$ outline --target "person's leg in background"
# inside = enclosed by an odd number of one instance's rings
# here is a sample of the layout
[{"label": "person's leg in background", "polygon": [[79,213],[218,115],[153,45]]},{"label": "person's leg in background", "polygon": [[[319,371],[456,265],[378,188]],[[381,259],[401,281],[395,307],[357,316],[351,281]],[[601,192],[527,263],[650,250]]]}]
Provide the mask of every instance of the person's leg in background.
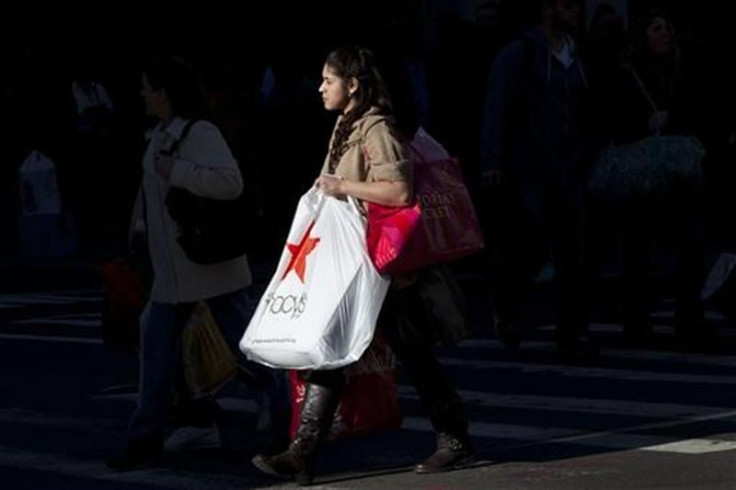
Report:
[{"label": "person's leg in background", "polygon": [[597,349],[588,337],[588,323],[590,296],[590,285],[585,283],[586,276],[584,262],[586,231],[586,213],[584,197],[581,189],[571,189],[566,191],[553,193],[546,198],[544,207],[546,219],[545,227],[551,247],[556,269],[555,282],[557,325],[557,342],[559,355],[570,360],[584,359],[597,353]]},{"label": "person's leg in background", "polygon": [[[164,441],[164,449],[168,451],[174,451],[220,447],[222,442],[218,424],[221,412],[220,407],[212,394],[201,395],[194,397],[185,372],[184,353],[180,358],[177,366],[175,384],[175,400],[172,411],[171,424],[173,431]],[[183,353],[187,350],[182,348]]]},{"label": "person's leg in background", "polygon": [[149,302],[141,317],[141,345],[138,405],[129,425],[127,446],[123,454],[108,461],[108,467],[117,470],[128,470],[154,464],[160,456],[165,428],[170,411],[174,392],[175,375],[180,355],[182,333],[194,307],[194,303],[178,304],[178,305]]},{"label": "person's leg in background", "polygon": [[290,420],[290,405],[288,380],[286,371],[273,369],[248,360],[240,350],[239,344],[254,312],[254,306],[246,289],[241,289],[234,292],[213,298],[206,301],[216,323],[221,330],[228,344],[237,357],[242,371],[242,378],[260,390],[262,394],[259,428],[264,429],[270,425],[272,440],[272,451],[281,450],[288,444],[288,431]]},{"label": "person's leg in background", "polygon": [[623,228],[622,245],[623,263],[622,300],[623,328],[624,342],[633,347],[645,347],[651,345],[653,338],[653,333],[649,319],[649,295],[648,274],[651,231],[654,222],[650,208],[643,200],[637,200],[626,205],[623,211]]},{"label": "person's leg in background", "polygon": [[410,286],[400,290],[391,290],[386,298],[377,324],[386,335],[386,339],[415,386],[420,399],[428,415],[437,436],[437,447],[435,452],[414,468],[416,473],[434,473],[446,471],[466,466],[474,460],[474,450],[468,432],[468,421],[460,398],[453,384],[438,361],[433,349],[432,335],[428,332],[422,332],[423,326],[427,325],[426,312],[422,310],[421,302],[416,296],[416,288]]},{"label": "person's leg in background", "polygon": [[713,326],[706,323],[704,316],[704,309],[701,293],[705,278],[705,250],[701,216],[701,207],[700,196],[694,192],[679,197],[674,204],[674,214],[672,221],[673,242],[677,245],[676,288],[675,294],[676,304],[675,318],[676,322],[676,330],[682,349],[699,349],[713,347],[717,336],[717,331]]},{"label": "person's leg in background", "polygon": [[494,331],[498,340],[508,348],[514,350],[519,348],[522,338],[522,305],[530,290],[534,273],[544,264],[545,245],[541,239],[535,213],[533,196],[528,192],[524,192],[525,199],[508,185],[504,188],[498,190],[499,196],[492,204],[496,205],[500,211],[492,214],[488,219],[493,222],[486,224],[488,239],[493,248],[493,289]]},{"label": "person's leg in background", "polygon": [[[591,315],[594,302],[594,293],[601,292],[605,295],[605,286],[600,292],[598,286],[603,273],[609,264],[607,253],[612,242],[612,237],[618,226],[617,215],[614,215],[614,208],[594,196],[586,195],[586,217],[584,229],[583,272],[583,279],[585,299],[588,306],[583,312],[582,323],[589,328],[591,321],[595,321]],[[601,317],[595,318],[600,321]]]}]

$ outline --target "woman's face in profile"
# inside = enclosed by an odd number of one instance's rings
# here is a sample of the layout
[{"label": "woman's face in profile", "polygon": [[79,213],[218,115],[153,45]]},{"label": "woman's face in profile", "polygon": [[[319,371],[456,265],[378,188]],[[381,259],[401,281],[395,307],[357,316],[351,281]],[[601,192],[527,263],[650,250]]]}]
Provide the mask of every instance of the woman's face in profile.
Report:
[{"label": "woman's face in profile", "polygon": [[672,48],[672,31],[671,26],[667,20],[660,17],[655,17],[647,28],[647,40],[649,49],[653,54],[662,55],[669,53]]},{"label": "woman's face in profile", "polygon": [[152,88],[145,73],[142,76],[141,95],[144,99],[146,115],[162,118],[164,111],[164,107],[166,103],[166,96],[164,91]]},{"label": "woman's face in profile", "polygon": [[329,65],[325,64],[322,73],[322,83],[319,88],[325,109],[330,111],[343,110],[348,106],[350,100],[348,84],[344,78],[338,76],[335,72]]}]

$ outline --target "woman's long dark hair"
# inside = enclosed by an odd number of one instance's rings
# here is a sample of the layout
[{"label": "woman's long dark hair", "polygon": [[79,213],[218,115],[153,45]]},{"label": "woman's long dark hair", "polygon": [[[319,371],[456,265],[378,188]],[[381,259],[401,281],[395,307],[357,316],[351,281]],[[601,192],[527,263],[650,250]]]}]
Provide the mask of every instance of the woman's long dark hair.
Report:
[{"label": "woman's long dark hair", "polygon": [[666,13],[656,9],[651,9],[644,13],[631,27],[626,37],[621,57],[622,64],[634,67],[643,78],[658,82],[668,98],[675,98],[681,79],[681,69],[680,50],[674,32],[671,30],[672,40],[671,52],[663,56],[657,56],[649,50],[647,30],[655,19],[660,18],[666,22],[670,30],[672,26],[672,18]]},{"label": "woman's long dark hair", "polygon": [[353,125],[358,120],[372,107],[377,107],[382,114],[388,115],[393,112],[393,106],[383,78],[378,70],[376,62],[372,52],[367,49],[357,46],[346,46],[335,50],[328,55],[326,64],[338,77],[348,80],[355,78],[358,82],[358,88],[353,94],[355,105],[342,119],[336,129],[329,157],[329,163],[330,173],[334,171],[346,149],[346,143],[352,131]]},{"label": "woman's long dark hair", "polygon": [[[625,42],[622,54],[622,62],[634,64],[644,61],[652,56],[649,50],[647,32],[649,27],[655,19],[660,18],[666,22],[669,28],[672,26],[672,18],[666,13],[656,9],[651,9],[646,12],[637,19],[628,31]],[[673,31],[672,46],[672,51],[668,56],[675,60],[679,59],[679,48]]]}]

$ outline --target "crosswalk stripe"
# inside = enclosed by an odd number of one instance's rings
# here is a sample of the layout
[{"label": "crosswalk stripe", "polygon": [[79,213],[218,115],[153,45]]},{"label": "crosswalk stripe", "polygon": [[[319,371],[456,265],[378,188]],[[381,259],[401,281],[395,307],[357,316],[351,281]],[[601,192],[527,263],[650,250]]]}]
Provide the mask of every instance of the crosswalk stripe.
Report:
[{"label": "crosswalk stripe", "polygon": [[[606,433],[597,433],[574,429],[551,427],[539,427],[511,424],[497,424],[478,422],[471,422],[469,426],[470,437],[501,439],[530,442],[536,445],[565,443],[591,447],[624,450],[644,450],[652,452],[692,454],[703,454],[707,452],[722,452],[736,449],[736,442],[713,439],[702,439],[680,440],[674,436],[660,436],[632,433],[627,428]],[[402,429],[423,432],[435,432],[427,418],[404,417]],[[505,446],[499,446],[499,450],[503,450]]]},{"label": "crosswalk stripe", "polygon": [[65,315],[56,315],[44,317],[30,318],[26,318],[9,322],[10,324],[19,325],[45,325],[56,326],[61,325],[73,327],[97,328],[101,328],[102,324],[102,315],[99,313],[86,313],[88,314]]},{"label": "crosswalk stripe", "polygon": [[610,380],[617,380],[651,382],[667,382],[678,383],[732,385],[736,384],[736,376],[718,375],[709,374],[705,375],[688,374],[607,368],[569,366],[554,364],[534,364],[526,362],[483,360],[471,360],[442,356],[441,363],[446,367],[461,368],[478,370],[501,369],[512,369],[527,373],[534,373],[555,374],[572,377],[591,378],[602,378]]},{"label": "crosswalk stripe", "polygon": [[31,292],[25,294],[38,294],[54,296],[90,297],[95,297],[102,298],[104,291],[100,288],[86,288],[88,289],[55,290],[41,291]]},{"label": "crosswalk stripe", "polygon": [[[601,350],[601,357],[609,359],[637,360],[648,361],[661,361],[685,364],[697,364],[727,367],[736,367],[736,356],[687,353],[651,350],[639,350],[607,347],[603,346]],[[508,349],[495,339],[467,339],[457,345],[462,349],[486,349],[492,351],[504,351]],[[538,352],[556,352],[556,344],[551,341],[524,341],[522,345],[522,351]]]},{"label": "crosswalk stripe", "polygon": [[[230,397],[218,397],[217,402],[223,410],[234,412],[251,413],[257,413],[258,405],[255,400],[251,399]],[[100,400],[117,401],[135,403],[137,397],[137,393],[118,393],[120,394],[98,395],[91,397],[93,399]]]},{"label": "crosswalk stripe", "polygon": [[[444,366],[453,368],[483,370],[496,369],[511,369],[518,370],[524,373],[550,373],[573,377],[594,378],[603,378],[613,380],[702,384],[712,385],[717,384],[732,385],[736,384],[736,376],[708,374],[688,374],[624,369],[571,366],[555,364],[544,364],[516,361],[504,361],[481,359],[466,359],[447,356],[441,356],[440,360]],[[57,336],[14,334],[0,334],[0,340],[13,340],[68,343],[103,344],[102,339],[70,336]],[[671,360],[682,362],[677,356],[667,353],[656,353],[652,352],[636,353],[629,351],[617,351],[607,350],[603,352],[607,358],[610,352],[630,359]],[[704,357],[688,356],[682,360],[695,360],[699,363],[704,363],[729,366],[734,365],[734,357],[727,356],[708,362]]]},{"label": "crosswalk stripe", "polygon": [[[593,333],[618,334],[622,334],[623,328],[620,323],[594,323],[589,326],[589,331]],[[675,330],[672,325],[652,324],[651,328],[654,333],[661,335],[673,334]],[[534,328],[534,330],[541,331],[556,331],[557,327],[554,325],[541,325]]]},{"label": "crosswalk stripe", "polygon": [[[527,410],[572,411],[588,413],[645,417],[667,419],[688,419],[694,417],[720,414],[731,409],[730,407],[718,407],[694,405],[683,405],[633,401],[631,402],[615,400],[525,395],[503,395],[463,390],[457,391],[466,405],[487,408],[503,408]],[[257,403],[251,399],[228,397],[219,397],[218,402],[224,410],[236,412],[257,413]],[[99,399],[125,401],[135,403],[136,393],[124,393],[126,394],[100,395],[93,398]],[[401,399],[418,401],[414,387],[407,385],[399,385],[399,395]]]},{"label": "crosswalk stripe", "polygon": [[[706,374],[700,375],[606,368],[582,367],[553,364],[544,364],[515,361],[471,360],[445,356],[441,356],[440,360],[445,367],[464,368],[469,368],[481,370],[494,369],[512,369],[519,370],[524,373],[552,373],[567,376],[590,378],[603,378],[615,380],[707,384],[724,384],[729,385],[736,384],[736,376]],[[0,334],[0,340],[12,340],[69,343],[103,344],[102,339],[70,336],[59,336],[12,334]],[[640,354],[623,351],[622,355],[631,359],[646,359],[659,360],[670,359],[671,354],[649,352]],[[725,357],[717,360],[722,365],[733,365],[733,357]],[[690,356],[685,359],[695,359],[699,363],[706,360],[695,356]],[[615,352],[606,350],[606,357],[609,352]],[[674,360],[680,362],[675,356]]]},{"label": "crosswalk stripe", "polygon": [[641,449],[646,451],[659,452],[677,453],[684,454],[704,454],[728,451],[736,449],[736,441],[729,441],[709,439],[690,439],[688,440],[678,441],[656,445],[649,446]]},{"label": "crosswalk stripe", "polygon": [[[82,480],[88,480],[135,484],[139,484],[149,488],[153,487],[175,489],[200,490],[210,490],[214,487],[219,488],[218,484],[236,487],[241,487],[245,481],[243,476],[218,475],[214,477],[211,472],[203,473],[188,472],[181,469],[174,471],[164,468],[143,470],[128,472],[113,472],[106,468],[102,460],[80,460],[57,454],[23,450],[15,448],[0,446],[0,466],[5,467],[66,476]],[[250,488],[273,488],[272,485]]]},{"label": "crosswalk stripe", "polygon": [[[676,315],[674,310],[664,310],[660,311],[657,311],[650,314],[650,318],[663,319],[675,319]],[[721,321],[728,319],[725,315],[717,311],[711,310],[706,310],[704,313],[704,319],[709,320]]]},{"label": "crosswalk stripe", "polygon": [[6,409],[0,409],[0,423],[10,425],[22,424],[56,429],[80,431],[80,432],[104,435],[114,435],[119,433],[118,427],[121,422],[110,419],[106,419],[96,418],[94,423],[89,423],[89,421],[80,417],[75,417],[66,415],[50,414],[14,407]]},{"label": "crosswalk stripe", "polygon": [[[477,438],[503,439],[520,442],[549,443],[565,443],[614,449],[639,449],[654,452],[674,452],[686,454],[698,454],[736,450],[736,442],[716,439],[679,440],[674,436],[658,436],[634,433],[657,428],[674,427],[709,420],[716,420],[736,417],[736,411],[721,412],[706,416],[690,417],[683,420],[649,424],[603,432],[594,432],[578,429],[558,427],[540,427],[527,425],[498,423],[471,422],[469,429],[470,435]],[[71,430],[84,433],[110,436],[117,433],[119,422],[111,419],[97,419],[94,424],[76,417],[43,414],[17,408],[0,410],[0,424],[24,424],[50,428]],[[218,400],[224,410],[255,413],[258,405],[252,400],[233,398],[222,398]],[[423,432],[434,432],[428,419],[422,417],[404,416],[402,429]],[[94,398],[132,402],[136,399],[134,394],[123,394],[119,395],[99,396]],[[0,466],[2,463],[2,455],[0,450]]]},{"label": "crosswalk stripe", "polygon": [[[709,420],[717,420],[736,417],[736,412],[724,407],[685,406],[639,402],[626,403],[609,400],[563,399],[574,404],[561,405],[554,408],[562,410],[568,408],[589,413],[602,413],[626,415],[636,415],[678,419],[603,432],[594,432],[577,429],[557,427],[540,427],[528,425],[498,423],[470,422],[469,433],[474,437],[505,439],[517,441],[556,442],[568,442],[582,445],[616,449],[643,449],[659,452],[686,452],[681,447],[673,444],[679,442],[675,436],[656,436],[632,433],[634,429],[643,431],[658,428],[671,427]],[[476,392],[461,391],[460,395],[468,405],[492,406],[504,406],[508,408],[527,409],[533,408],[552,409],[553,404],[563,398],[526,396],[496,396],[483,393],[483,398],[500,398],[500,404],[479,403]],[[225,411],[256,413],[259,406],[253,400],[228,397],[222,397],[217,401]],[[402,429],[433,433],[432,424],[424,417],[404,416]],[[710,452],[727,451],[735,448],[717,439],[706,439],[712,443],[699,442],[693,443],[697,447],[710,448]],[[113,399],[134,402],[134,393],[96,397],[100,399]],[[418,399],[409,386],[401,385],[400,396],[405,399]],[[552,402],[540,407],[533,404],[539,400]],[[692,446],[685,445],[693,455],[697,452]],[[520,403],[509,402],[513,399]]]},{"label": "crosswalk stripe", "polygon": [[[480,437],[521,441],[530,441],[542,444],[548,442],[553,442],[557,439],[567,439],[572,437],[588,435],[589,431],[555,428],[539,428],[527,426],[510,424],[494,424],[471,422],[469,428],[469,432],[472,437]],[[626,433],[628,434],[608,434],[586,440],[580,440],[579,445],[612,449],[629,450],[647,450],[655,452],[673,452],[670,447],[675,447],[678,442],[675,437],[669,437]],[[403,424],[403,429],[425,432],[434,432],[431,424],[427,419],[406,417]],[[733,449],[724,445],[718,445],[719,440],[713,442],[722,450]]]},{"label": "crosswalk stripe", "polygon": [[103,345],[103,339],[94,338],[58,336],[36,335],[14,334],[0,334],[0,340],[28,341],[39,342],[64,343],[73,343],[92,344]]},{"label": "crosswalk stripe", "polygon": [[709,355],[660,351],[648,351],[606,348],[602,348],[601,352],[604,357],[628,360],[671,362],[685,364],[693,364],[724,367],[731,367],[736,368],[736,356]]},{"label": "crosswalk stripe", "polygon": [[[611,438],[615,441],[623,437],[625,441],[627,437],[636,433],[662,429],[671,429],[704,422],[712,422],[732,419],[736,419],[736,411],[727,411],[721,413],[692,417],[685,420],[666,421],[646,424],[614,430],[590,432],[583,434],[570,436],[566,436],[543,442],[546,443],[574,444],[599,446]],[[506,449],[517,449],[537,444],[536,443],[526,444],[523,443]]]},{"label": "crosswalk stripe", "polygon": [[0,295],[0,306],[5,308],[23,306],[31,306],[46,305],[55,306],[82,303],[93,303],[102,301],[100,297],[59,296],[54,295],[42,294],[16,295],[13,294],[9,295]]},{"label": "crosswalk stripe", "polygon": [[[552,427],[537,427],[526,425],[498,423],[470,422],[469,431],[470,435],[475,437],[494,438],[525,441],[537,441],[583,434],[584,432],[576,429]],[[403,418],[402,429],[425,432],[435,432],[429,420],[425,418],[406,416]]]},{"label": "crosswalk stripe", "polygon": [[[548,396],[514,394],[510,395],[466,390],[459,390],[458,393],[465,404],[485,408],[498,408],[574,412],[669,419],[683,419],[691,417],[715,414],[731,409],[730,407],[721,407],[618,400]],[[412,386],[400,385],[399,390],[401,398],[411,400],[419,400]]]},{"label": "crosswalk stripe", "polygon": [[[10,468],[68,476],[75,479],[144,485],[148,487],[197,490],[208,490],[220,484],[243,485],[243,476],[218,475],[213,477],[212,473],[195,473],[180,469],[173,471],[165,468],[144,470],[132,472],[114,473],[105,468],[101,460],[80,460],[58,454],[24,450],[11,447],[0,446],[0,466]],[[706,439],[695,439],[667,443],[640,448],[641,450],[685,454],[700,454],[735,449],[736,443]],[[253,486],[250,488],[273,488],[273,482],[269,482],[263,486]],[[638,440],[643,443],[654,438],[646,437]],[[612,445],[621,445],[610,439]],[[335,487],[321,486],[326,489]]]}]

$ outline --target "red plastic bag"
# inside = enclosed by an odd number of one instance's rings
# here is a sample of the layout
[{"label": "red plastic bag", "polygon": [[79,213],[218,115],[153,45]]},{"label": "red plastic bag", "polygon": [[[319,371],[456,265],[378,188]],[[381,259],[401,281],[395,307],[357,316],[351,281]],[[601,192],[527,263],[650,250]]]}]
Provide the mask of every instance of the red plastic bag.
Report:
[{"label": "red plastic bag", "polygon": [[[400,428],[402,419],[398,403],[398,386],[396,376],[396,361],[393,352],[383,338],[377,333],[372,344],[358,362],[345,369],[347,382],[341,397],[331,429],[329,438],[334,440]],[[293,439],[298,428],[301,411],[305,395],[306,384],[302,377],[303,371],[292,370],[289,374],[291,393],[292,415],[290,432]]]},{"label": "red plastic bag", "polygon": [[468,191],[465,185],[458,161],[446,154],[440,146],[420,129],[410,147],[414,155],[414,190],[417,200],[414,205],[400,208],[383,206],[372,203],[368,204],[367,245],[370,256],[379,273],[390,274],[414,270],[427,266],[457,259],[473,254],[484,247],[483,235]]},{"label": "red plastic bag", "polygon": [[139,343],[139,317],[146,303],[146,292],[140,277],[123,259],[118,258],[102,265],[100,269],[104,282],[104,305],[102,323],[102,334],[104,343],[129,351],[137,350]]}]

